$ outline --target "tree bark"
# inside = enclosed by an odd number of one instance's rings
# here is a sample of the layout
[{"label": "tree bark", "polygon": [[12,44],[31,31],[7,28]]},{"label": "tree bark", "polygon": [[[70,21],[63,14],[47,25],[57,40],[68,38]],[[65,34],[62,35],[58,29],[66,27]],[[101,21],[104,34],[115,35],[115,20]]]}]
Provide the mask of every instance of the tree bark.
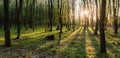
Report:
[{"label": "tree bark", "polygon": [[114,23],[113,21],[114,29],[114,34],[117,34],[118,32],[118,21],[117,17],[116,13],[117,15],[116,11],[117,9],[116,2],[117,4],[116,0],[113,0],[113,6],[114,18]]},{"label": "tree bark", "polygon": [[[17,11],[18,18],[16,19],[17,21],[18,22],[17,25],[17,38],[15,39],[19,39],[20,38],[20,34],[21,30],[20,32],[21,28],[21,22],[22,10],[22,1],[24,0],[19,0],[19,8],[15,11]],[[18,19],[19,20],[17,20],[17,19]]]},{"label": "tree bark", "polygon": [[67,15],[68,19],[67,17],[68,21],[67,26],[68,26],[68,30],[70,30],[70,16],[69,18],[70,11],[69,0],[67,0],[67,4],[68,8],[67,7],[68,12]]},{"label": "tree bark", "polygon": [[102,53],[106,53],[106,45],[105,34],[104,27],[105,29],[105,25],[104,21],[105,23],[106,11],[106,0],[102,0],[101,12],[99,13],[101,13],[100,16],[100,25],[99,23],[100,31],[99,29],[100,33],[100,52]]},{"label": "tree bark", "polygon": [[98,35],[98,31],[97,33],[98,29],[98,5],[97,0],[95,0],[96,4],[96,24],[94,34],[97,35]]},{"label": "tree bark", "polygon": [[75,9],[75,0],[72,0],[72,14],[73,12],[72,17],[72,28],[74,32],[75,30],[75,11],[74,13]]},{"label": "tree bark", "polygon": [[52,31],[52,27],[54,26],[52,26],[53,24],[52,20],[53,22],[53,2],[52,4],[53,1],[52,0],[48,0],[48,7],[49,15],[48,13],[49,17],[49,23],[50,31],[49,29],[50,33]]},{"label": "tree bark", "polygon": [[10,33],[10,26],[9,13],[9,0],[3,0],[4,6],[4,26],[5,38],[5,47],[10,47],[11,46]]},{"label": "tree bark", "polygon": [[[62,21],[62,0],[58,0],[58,10],[59,10],[58,14],[59,18],[58,16],[59,20],[60,30],[59,36],[58,43],[59,44],[61,39],[62,33],[63,22]],[[60,3],[61,1],[61,6],[59,5]],[[59,1],[60,1],[60,2],[59,3]]]}]

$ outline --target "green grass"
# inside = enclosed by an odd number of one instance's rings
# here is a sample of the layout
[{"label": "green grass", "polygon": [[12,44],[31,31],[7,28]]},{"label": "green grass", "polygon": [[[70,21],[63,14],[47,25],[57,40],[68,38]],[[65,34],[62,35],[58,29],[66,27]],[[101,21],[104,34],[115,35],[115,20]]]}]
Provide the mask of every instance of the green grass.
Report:
[{"label": "green grass", "polygon": [[[56,31],[54,26],[53,31],[54,32],[44,32],[44,28],[42,27],[41,27],[39,28],[34,31],[33,31],[30,29],[26,31],[27,30],[22,29],[21,32],[21,39],[30,39],[42,37],[44,38],[44,37],[49,35],[58,33],[60,31]],[[11,33],[12,31],[11,35],[11,39],[15,39],[16,37],[15,33],[16,35],[16,31],[13,27],[13,29],[11,29]],[[0,35],[0,42],[1,40],[0,45],[2,44],[3,46],[4,42],[4,34],[0,33],[1,34],[3,35]],[[63,31],[67,30],[65,29],[64,27]],[[1,30],[2,32],[4,31],[2,30]]]},{"label": "green grass", "polygon": [[[52,42],[54,41],[48,41],[44,40],[46,36],[53,34],[55,34],[56,41],[55,39],[56,42],[57,40],[59,31],[48,32],[44,33],[38,33],[36,34],[37,31],[31,33],[29,33],[33,35],[28,36],[30,35],[26,35],[26,38],[18,40],[11,40],[12,44],[12,48],[10,48],[10,49],[14,48],[12,49],[16,49],[16,48],[21,50],[21,49],[25,50],[23,49],[27,49],[28,51],[35,50],[37,51],[42,49],[43,51],[43,49],[46,50],[50,48],[52,44],[57,44]],[[64,38],[65,37],[70,33],[71,33],[71,31],[67,31],[64,27],[63,31],[63,35],[65,35]],[[1,40],[4,42],[4,39]],[[23,52],[26,53],[26,52],[27,51]],[[68,33],[65,32],[70,32]],[[4,44],[3,42],[2,45]],[[68,34],[66,35],[64,34]],[[22,54],[21,52],[20,54]],[[35,35],[34,36],[34,34],[35,34]],[[0,44],[1,44],[1,43],[0,42]],[[1,51],[2,51],[2,50],[1,49]]]},{"label": "green grass", "polygon": [[[43,29],[38,28],[38,30],[34,31],[30,31],[30,34],[29,32],[27,33],[26,31],[25,35],[21,35],[25,37],[24,38],[19,40],[14,40],[10,41],[12,42],[12,47],[8,48],[0,47],[0,52],[3,52],[1,53],[0,54],[0,56],[4,56],[14,58],[24,57],[29,58],[37,55],[38,56],[41,58],[47,58],[45,57],[56,58],[119,58],[120,56],[119,57],[120,51],[120,45],[117,43],[120,41],[119,34],[116,35],[118,36],[112,36],[110,35],[114,35],[112,30],[111,32],[109,28],[106,32],[106,40],[107,48],[106,46],[107,52],[107,54],[104,54],[100,53],[100,41],[99,36],[93,35],[93,32],[91,28],[86,29],[88,30],[83,30],[83,28],[75,29],[77,30],[73,32],[72,30],[68,31],[65,27],[63,30],[61,42],[60,44],[56,44],[58,39],[59,33],[59,31],[47,32],[45,33]],[[55,40],[53,41],[48,41],[44,40],[46,36],[50,35],[53,34],[55,35]],[[1,43],[3,40],[4,42],[4,38],[2,39],[0,39],[0,43],[2,45],[5,43]],[[43,30],[43,32],[41,31],[39,30]],[[115,44],[112,43],[115,42]],[[38,32],[39,31],[41,32]]]}]

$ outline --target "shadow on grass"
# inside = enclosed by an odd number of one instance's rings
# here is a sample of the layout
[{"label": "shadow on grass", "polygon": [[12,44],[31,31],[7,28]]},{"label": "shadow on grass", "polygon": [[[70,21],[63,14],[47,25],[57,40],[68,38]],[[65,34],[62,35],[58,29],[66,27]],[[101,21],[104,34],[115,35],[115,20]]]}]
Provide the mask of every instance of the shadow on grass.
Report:
[{"label": "shadow on grass", "polygon": [[107,31],[106,34],[114,38],[120,38],[120,33],[116,34],[112,33],[114,34],[109,33],[109,31]]},{"label": "shadow on grass", "polygon": [[[96,54],[97,58],[102,58],[100,57],[105,58],[112,58],[119,57],[116,53],[115,51],[118,51],[114,48],[113,48],[112,44],[108,43],[108,41],[106,41],[106,46],[107,44],[106,48],[107,46],[106,50],[107,48],[107,54],[101,54],[99,49],[98,51],[99,47],[100,49],[100,44],[99,46],[100,42],[99,44],[97,40],[99,40],[99,37],[93,37],[96,35],[92,35],[92,31],[88,30],[89,37],[92,42],[92,43],[97,51],[96,50],[97,54],[97,56]],[[106,37],[106,39],[107,39],[107,38]]]},{"label": "shadow on grass", "polygon": [[[55,57],[57,54],[58,58],[86,58],[85,49],[85,42],[84,38],[85,37],[80,37],[83,35],[84,36],[85,34],[85,32],[81,30],[78,34],[74,35],[73,39],[71,40],[69,40],[69,43],[68,41],[66,46],[58,46],[51,49],[50,51],[54,52],[55,56],[54,54]],[[82,33],[82,35],[79,34]]]},{"label": "shadow on grass", "polygon": [[72,39],[69,45],[70,46],[65,49],[66,50],[68,54],[67,55],[68,57],[66,58],[86,58],[85,45],[85,31],[83,30],[81,30],[81,34],[80,32],[73,40]]},{"label": "shadow on grass", "polygon": [[[20,40],[11,40],[12,41],[12,47],[9,48],[9,49],[3,49],[4,47],[0,46],[1,49],[2,49],[1,52],[4,53],[4,51],[7,51],[7,50],[11,52],[16,52],[16,54],[18,54],[18,56],[21,56],[22,54],[25,54],[25,56],[28,56],[26,55],[26,52],[27,54],[31,54],[32,53],[35,52],[35,54],[38,54],[40,56],[45,53],[44,52],[47,52],[48,51],[48,49],[50,49],[53,48],[53,44],[57,44],[55,43],[56,40],[55,41],[47,41],[47,40],[44,40],[45,35],[44,37],[40,37],[39,39],[38,37],[32,38],[30,40],[29,38],[23,39],[21,40],[21,39]],[[40,48],[40,50],[35,50],[41,46],[43,46]],[[66,34],[67,31],[66,30],[64,34]],[[56,36],[58,33],[55,33]],[[14,53],[11,53],[14,54]],[[41,54],[41,53],[43,53]],[[7,52],[6,52],[7,53]],[[18,52],[19,52],[19,53]],[[46,54],[45,54],[46,55]],[[12,56],[12,55],[11,56]]]}]

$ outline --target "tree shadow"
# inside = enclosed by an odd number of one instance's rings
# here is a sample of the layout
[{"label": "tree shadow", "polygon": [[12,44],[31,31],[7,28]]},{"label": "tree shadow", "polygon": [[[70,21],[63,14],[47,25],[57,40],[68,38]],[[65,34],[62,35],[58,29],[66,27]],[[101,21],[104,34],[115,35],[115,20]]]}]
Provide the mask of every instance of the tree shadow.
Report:
[{"label": "tree shadow", "polygon": [[[70,39],[66,47],[61,47],[61,49],[59,48],[56,50],[60,50],[59,53],[60,54],[58,58],[86,58],[85,49],[85,38],[84,40],[85,35],[85,31],[81,31],[83,30],[81,28],[80,31],[78,34],[74,35],[73,39],[71,41]],[[62,50],[62,51],[61,52],[61,50]]]},{"label": "tree shadow", "polygon": [[96,40],[99,40],[99,36],[94,35],[91,33],[93,32],[88,29],[88,34],[90,35],[88,35],[90,40],[92,41],[92,45],[93,45],[96,51],[95,50],[96,54],[96,57],[99,58],[109,58],[109,55],[108,54],[104,54],[100,53],[100,43]]},{"label": "tree shadow", "polygon": [[[98,40],[99,40],[99,37],[95,37],[94,35],[92,35],[92,31],[88,30],[88,33],[91,34],[91,35],[88,36],[91,38],[91,41],[92,41],[93,45],[94,45],[96,50],[97,50],[97,56],[98,56],[98,58],[101,58],[102,57],[102,58],[105,58],[106,57],[106,58],[111,58],[112,57],[113,58],[119,57],[118,53],[119,54],[119,52],[118,49],[115,48],[115,46],[112,43],[110,43],[111,41],[109,41],[110,39],[113,39],[113,37],[112,38],[109,37],[108,39],[108,35],[106,34],[106,49],[107,49],[107,54],[104,55],[105,54],[99,53],[100,51],[98,50],[100,48],[100,44]],[[109,39],[109,40],[108,40]],[[103,57],[102,56],[103,56]]]},{"label": "tree shadow", "polygon": [[107,34],[110,35],[112,37],[116,38],[120,38],[120,35],[112,34],[114,35],[111,34]]},{"label": "tree shadow", "polygon": [[[68,48],[70,48],[71,52],[75,52],[75,53],[73,53],[75,55],[74,58],[86,58],[86,51],[85,51],[85,33],[86,33],[84,30],[81,29],[81,32],[73,40],[72,39]],[[73,58],[73,57],[68,57],[68,58]],[[75,51],[73,49],[75,49]],[[72,54],[72,53],[71,54]]]},{"label": "tree shadow", "polygon": [[106,34],[112,37],[116,38],[120,38],[120,33],[116,34],[112,33],[114,34],[109,33],[109,31],[106,31]]}]

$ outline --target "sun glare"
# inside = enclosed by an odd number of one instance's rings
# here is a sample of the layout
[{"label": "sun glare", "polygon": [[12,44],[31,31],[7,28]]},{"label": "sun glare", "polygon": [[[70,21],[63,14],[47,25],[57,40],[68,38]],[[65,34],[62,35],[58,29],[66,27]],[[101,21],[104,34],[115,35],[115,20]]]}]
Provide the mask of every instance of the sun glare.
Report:
[{"label": "sun glare", "polygon": [[83,10],[84,11],[81,11],[80,15],[83,19],[86,15],[87,18],[89,14],[89,11],[87,10]]}]

